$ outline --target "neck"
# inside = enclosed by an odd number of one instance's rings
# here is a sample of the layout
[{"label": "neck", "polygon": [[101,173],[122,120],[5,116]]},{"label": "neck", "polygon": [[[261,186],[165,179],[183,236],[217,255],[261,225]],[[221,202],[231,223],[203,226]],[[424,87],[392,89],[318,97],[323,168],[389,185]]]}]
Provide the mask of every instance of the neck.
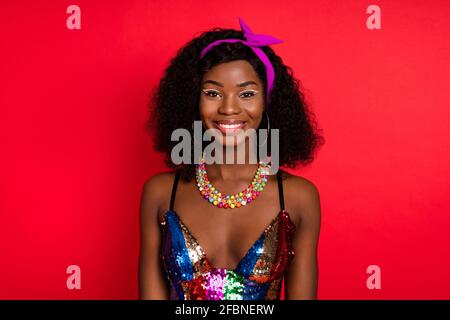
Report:
[{"label": "neck", "polygon": [[[210,181],[214,180],[215,182],[230,181],[237,181],[242,180],[247,181],[252,179],[258,167],[258,163],[250,163],[250,159],[249,150],[248,144],[246,144],[245,151],[245,156],[244,163],[238,163],[238,148],[234,146],[234,158],[231,163],[217,164],[218,163],[210,164],[206,165],[207,170]],[[223,153],[225,156],[226,152],[225,147]],[[223,159],[227,162],[231,159]],[[256,154],[254,158],[256,160]]]},{"label": "neck", "polygon": [[206,165],[207,169],[208,176],[211,181],[224,181],[251,180],[255,173],[258,167],[258,164],[209,164],[211,165]]}]

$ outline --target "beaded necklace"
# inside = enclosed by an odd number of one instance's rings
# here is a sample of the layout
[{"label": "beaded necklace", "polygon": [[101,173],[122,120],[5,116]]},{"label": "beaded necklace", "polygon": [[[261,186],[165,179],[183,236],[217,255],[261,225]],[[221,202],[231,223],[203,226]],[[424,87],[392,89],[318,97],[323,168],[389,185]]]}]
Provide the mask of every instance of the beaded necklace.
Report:
[{"label": "beaded necklace", "polygon": [[270,165],[263,162],[259,162],[258,167],[251,183],[245,189],[238,193],[231,195],[227,195],[223,194],[212,185],[208,178],[206,167],[205,159],[202,157],[200,164],[196,164],[196,178],[197,186],[203,198],[218,208],[232,209],[247,205],[257,198],[263,190],[267,182],[267,169]]}]

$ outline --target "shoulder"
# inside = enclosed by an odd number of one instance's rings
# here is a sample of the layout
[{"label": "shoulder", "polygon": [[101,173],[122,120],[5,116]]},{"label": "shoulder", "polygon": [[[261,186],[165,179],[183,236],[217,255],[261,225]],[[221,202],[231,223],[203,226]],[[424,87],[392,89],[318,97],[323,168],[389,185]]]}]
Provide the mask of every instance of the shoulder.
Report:
[{"label": "shoulder", "polygon": [[286,209],[298,223],[306,219],[309,220],[320,220],[320,195],[318,187],[313,182],[306,178],[294,175],[286,171],[282,170],[283,184],[285,199],[285,205]]},{"label": "shoulder", "polygon": [[175,175],[175,171],[164,172],[158,173],[148,178],[144,183],[142,190],[142,203],[152,203],[153,206],[157,208],[157,211],[160,211],[166,208],[168,208],[170,199],[171,191]]},{"label": "shoulder", "polygon": [[164,172],[158,173],[150,177],[145,181],[144,185],[144,189],[150,189],[153,191],[161,190],[161,187],[172,185],[175,174],[175,171],[166,171],[168,172]]},{"label": "shoulder", "polygon": [[313,182],[306,178],[300,176],[294,175],[286,171],[282,170],[283,184],[284,188],[290,193],[292,193],[298,196],[306,197],[310,198],[314,198],[319,196],[319,190]]}]

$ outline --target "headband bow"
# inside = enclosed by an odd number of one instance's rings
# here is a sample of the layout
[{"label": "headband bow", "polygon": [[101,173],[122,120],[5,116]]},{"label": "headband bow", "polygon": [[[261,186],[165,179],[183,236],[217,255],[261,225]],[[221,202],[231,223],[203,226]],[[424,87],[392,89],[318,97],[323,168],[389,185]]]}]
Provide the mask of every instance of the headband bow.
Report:
[{"label": "headband bow", "polygon": [[268,35],[258,34],[254,34],[246,23],[239,17],[240,26],[246,40],[236,39],[223,39],[215,41],[210,44],[202,50],[200,56],[201,60],[207,52],[213,47],[222,43],[227,42],[231,43],[236,42],[240,42],[250,47],[258,57],[262,61],[265,66],[266,70],[267,82],[267,88],[266,107],[269,103],[271,90],[272,91],[275,74],[272,64],[267,56],[259,47],[265,46],[273,44],[281,43],[284,41]]}]

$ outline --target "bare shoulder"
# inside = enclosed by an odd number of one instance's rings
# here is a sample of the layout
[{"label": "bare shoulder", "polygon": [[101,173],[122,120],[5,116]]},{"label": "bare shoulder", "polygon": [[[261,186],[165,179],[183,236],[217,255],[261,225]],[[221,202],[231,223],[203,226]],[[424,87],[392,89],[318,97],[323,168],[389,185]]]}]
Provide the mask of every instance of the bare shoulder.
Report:
[{"label": "bare shoulder", "polygon": [[172,185],[175,173],[175,171],[166,171],[168,172],[164,172],[158,173],[150,177],[145,181],[144,185],[144,189],[149,190],[154,192],[163,191],[163,187],[170,186]]},{"label": "bare shoulder", "polygon": [[171,190],[175,174],[175,171],[169,171],[167,172],[162,172],[154,175],[148,178],[145,182],[143,186],[141,198],[141,203],[142,207],[141,214],[146,214],[144,213],[150,210],[145,210],[145,207],[151,206],[157,214],[159,213],[169,206]]},{"label": "bare shoulder", "polygon": [[297,224],[304,220],[320,220],[320,196],[318,188],[313,182],[306,178],[294,175],[286,171],[282,171],[283,181],[283,185],[285,192],[285,205],[288,212],[292,215]]}]

